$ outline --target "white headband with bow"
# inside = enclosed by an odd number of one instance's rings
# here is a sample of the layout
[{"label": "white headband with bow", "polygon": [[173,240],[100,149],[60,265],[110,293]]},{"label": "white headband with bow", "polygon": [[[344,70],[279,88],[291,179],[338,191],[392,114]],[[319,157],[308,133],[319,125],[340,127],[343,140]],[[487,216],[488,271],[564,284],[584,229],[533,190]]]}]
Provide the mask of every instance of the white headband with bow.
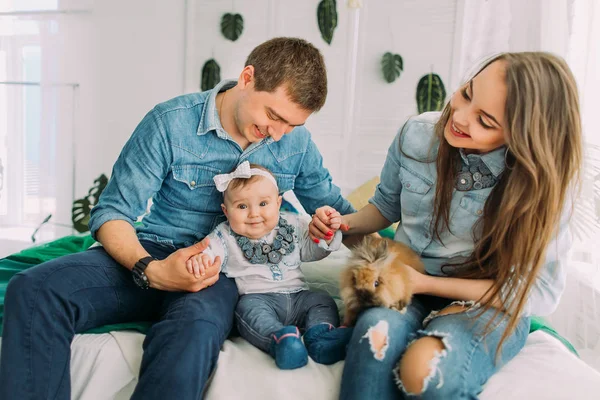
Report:
[{"label": "white headband with bow", "polygon": [[230,182],[234,179],[242,178],[247,179],[255,175],[263,176],[273,183],[278,190],[277,183],[273,176],[268,172],[257,168],[250,168],[250,164],[248,161],[244,161],[232,172],[228,174],[221,174],[214,176],[213,180],[214,180],[216,187],[219,192],[224,192],[227,188]]}]

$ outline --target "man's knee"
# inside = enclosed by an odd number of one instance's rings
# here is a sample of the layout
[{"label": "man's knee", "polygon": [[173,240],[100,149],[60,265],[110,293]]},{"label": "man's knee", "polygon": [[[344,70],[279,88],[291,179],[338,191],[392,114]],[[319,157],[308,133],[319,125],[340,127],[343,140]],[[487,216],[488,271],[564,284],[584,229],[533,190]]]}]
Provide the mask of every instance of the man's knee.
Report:
[{"label": "man's knee", "polygon": [[47,274],[38,271],[34,268],[21,272],[12,277],[8,284],[5,296],[5,304],[6,314],[10,317],[13,312],[18,313],[22,318],[25,313],[33,312],[37,307],[41,307],[46,310],[61,308],[68,303],[64,300],[68,295],[68,288],[65,284],[48,278]]},{"label": "man's knee", "polygon": [[39,295],[40,290],[44,291],[47,290],[48,284],[48,280],[47,273],[38,266],[19,272],[10,279],[6,289],[5,300],[7,305],[16,301],[26,302]]},{"label": "man's knee", "polygon": [[31,277],[31,276],[21,272],[12,277],[8,283],[6,290],[5,297],[5,307],[10,307],[18,301],[23,302],[28,296],[32,294],[35,289],[36,280]]},{"label": "man's knee", "polygon": [[212,351],[214,356],[216,356],[227,337],[231,328],[231,324],[221,321],[199,319],[195,320],[191,320],[180,322],[179,332],[173,340],[176,341],[181,341],[186,348],[192,347],[196,347],[202,351]]}]

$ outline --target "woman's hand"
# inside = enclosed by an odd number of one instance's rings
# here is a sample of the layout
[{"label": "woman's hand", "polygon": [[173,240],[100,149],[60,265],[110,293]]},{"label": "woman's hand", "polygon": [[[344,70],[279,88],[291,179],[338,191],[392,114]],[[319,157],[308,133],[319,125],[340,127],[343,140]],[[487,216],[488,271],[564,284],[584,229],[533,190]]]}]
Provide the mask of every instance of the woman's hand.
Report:
[{"label": "woman's hand", "polygon": [[411,267],[407,267],[407,272],[408,278],[411,283],[413,294],[421,294],[427,292],[427,283],[430,276],[422,273],[418,271]]},{"label": "woman's hand", "polygon": [[340,213],[333,208],[328,206],[324,206],[317,209],[312,217],[312,220],[309,225],[309,236],[316,244],[322,239],[329,243],[333,238],[333,236],[337,230],[345,228],[342,223],[342,217]]},{"label": "woman's hand", "polygon": [[[407,268],[408,276],[413,288],[413,294],[424,294],[441,297],[454,300],[473,301],[481,303],[485,303],[490,294],[489,290],[493,286],[494,281],[490,279],[471,279],[429,275],[418,272],[412,268]],[[498,299],[494,299],[491,304],[492,307],[503,308],[503,303]]]}]

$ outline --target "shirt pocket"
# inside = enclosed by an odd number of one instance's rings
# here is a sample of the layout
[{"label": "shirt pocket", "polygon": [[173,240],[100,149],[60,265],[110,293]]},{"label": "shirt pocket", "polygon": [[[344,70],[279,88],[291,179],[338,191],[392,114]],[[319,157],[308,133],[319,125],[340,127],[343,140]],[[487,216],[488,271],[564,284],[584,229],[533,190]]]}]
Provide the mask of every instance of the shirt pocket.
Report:
[{"label": "shirt pocket", "polygon": [[468,192],[461,198],[454,214],[450,219],[450,229],[453,235],[466,240],[474,240],[473,233],[478,237],[480,236],[480,232],[473,230],[478,220],[482,217],[486,198],[476,194]]},{"label": "shirt pocket", "polygon": [[[217,191],[213,179],[214,176],[220,173],[220,170],[202,165],[195,165],[189,164],[187,165],[176,165],[172,167],[173,180],[173,186],[169,197],[172,202],[180,203],[187,208],[192,210],[205,211],[208,203],[212,197],[216,197]],[[218,201],[218,199],[211,199]]]},{"label": "shirt pocket", "polygon": [[295,175],[290,174],[274,173],[273,174],[277,182],[279,193],[282,194],[290,190],[293,190],[294,186],[295,179]]},{"label": "shirt pocket", "polygon": [[414,216],[418,213],[421,204],[426,194],[431,190],[432,184],[401,166],[400,175],[400,180],[402,184],[402,189],[400,198],[401,204],[401,210],[403,214]]}]

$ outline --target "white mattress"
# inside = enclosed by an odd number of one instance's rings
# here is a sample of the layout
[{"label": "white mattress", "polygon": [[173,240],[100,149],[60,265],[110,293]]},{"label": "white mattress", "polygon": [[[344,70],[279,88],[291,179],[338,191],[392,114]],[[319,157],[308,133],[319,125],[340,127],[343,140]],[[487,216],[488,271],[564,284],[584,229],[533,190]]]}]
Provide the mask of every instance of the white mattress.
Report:
[{"label": "white mattress", "polygon": [[[310,360],[306,367],[292,371],[282,371],[275,366],[271,358],[240,338],[226,341],[221,353],[217,369],[211,382],[206,398],[210,400],[236,399],[243,398],[249,400],[303,400],[308,398],[316,400],[338,400],[343,361],[331,366],[323,366]],[[572,354],[557,340],[543,332],[539,331],[530,335],[524,348],[517,356],[488,381],[480,398],[486,400],[576,399],[581,400],[598,399],[600,387],[600,374]],[[72,385],[72,399],[87,400],[129,399],[137,382],[137,373],[141,360],[143,335],[131,332],[116,332],[111,334],[89,335],[77,335],[72,346],[71,373]],[[235,376],[235,386],[230,383]]]},{"label": "white mattress", "polygon": [[[316,364],[311,359],[306,367],[292,371],[280,371],[271,358],[240,338],[236,338],[225,343],[220,356],[217,368],[209,387],[206,398],[210,400],[233,399],[263,400],[338,399],[343,362],[330,366]],[[544,332],[538,331],[530,335],[524,348],[517,356],[488,381],[481,396],[481,400],[576,399],[598,399],[600,389],[600,373],[590,367],[568,351],[562,343]],[[83,400],[128,399],[132,393],[136,383],[142,354],[143,335],[135,332],[113,332],[99,335],[77,335],[72,345],[71,373],[72,381],[72,398]],[[333,293],[337,291],[336,279],[344,263],[346,252],[339,252],[325,260],[306,264],[303,268],[312,286]]]}]

